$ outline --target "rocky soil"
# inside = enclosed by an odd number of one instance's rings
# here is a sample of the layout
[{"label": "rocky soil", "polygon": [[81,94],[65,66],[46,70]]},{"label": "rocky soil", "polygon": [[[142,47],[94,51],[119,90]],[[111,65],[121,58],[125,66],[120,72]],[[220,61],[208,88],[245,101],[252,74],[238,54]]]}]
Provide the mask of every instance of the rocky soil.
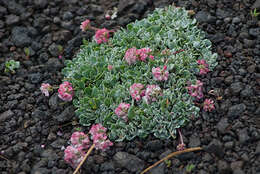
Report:
[{"label": "rocky soil", "polygon": [[[58,0],[49,1],[43,0],[0,0],[0,138],[0,174],[70,174],[73,170],[63,160],[63,149],[67,146],[70,136],[77,128],[86,129],[77,124],[77,119],[73,113],[74,109],[72,103],[63,104],[54,91],[49,98],[43,96],[39,90],[41,83],[46,82],[55,85],[59,85],[63,78],[60,72],[66,59],[72,59],[82,43],[82,38],[91,39],[93,32],[82,33],[79,27],[80,23],[87,18],[91,20],[96,27],[105,27],[111,29],[119,26],[123,27],[134,20],[143,18],[156,7],[163,7],[173,3],[177,6],[196,11],[194,17],[198,20],[200,28],[207,33],[207,37],[211,40],[214,46],[213,51],[219,54],[218,65],[213,72],[209,73],[201,79],[205,85],[204,93],[215,100],[216,110],[211,113],[201,112],[201,116],[182,129],[187,147],[204,147],[206,151],[184,154],[162,164],[149,172],[153,174],[176,174],[188,173],[187,166],[195,165],[191,173],[205,174],[209,173],[232,174],[255,174],[260,173],[260,43],[260,17],[252,17],[250,11],[255,8],[260,12],[260,0],[246,0],[242,1],[230,0],[198,0],[182,1],[173,0],[72,0],[68,1]],[[152,136],[145,140],[135,139],[134,141],[117,143],[107,152],[93,152],[82,168],[82,173],[109,174],[120,174],[137,173],[175,150],[179,140],[160,141]],[[14,75],[4,73],[4,62],[11,59],[20,61],[21,66]],[[118,17],[113,20],[106,20],[104,16],[107,11],[112,9],[118,7]],[[25,55],[24,48],[29,48],[30,52],[29,57]],[[60,50],[60,44],[64,50]],[[213,94],[208,92],[214,90]],[[61,59],[57,58],[61,55]]]}]

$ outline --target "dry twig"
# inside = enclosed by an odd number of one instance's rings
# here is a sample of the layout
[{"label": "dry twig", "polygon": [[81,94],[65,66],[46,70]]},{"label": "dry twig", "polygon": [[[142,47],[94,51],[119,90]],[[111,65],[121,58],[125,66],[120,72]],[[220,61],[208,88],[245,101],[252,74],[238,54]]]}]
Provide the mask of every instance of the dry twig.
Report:
[{"label": "dry twig", "polygon": [[90,148],[87,153],[84,157],[83,159],[77,167],[75,171],[74,170],[73,174],[77,174],[78,171],[89,155],[94,148],[95,146],[95,144],[93,144]]},{"label": "dry twig", "polygon": [[178,155],[189,152],[198,151],[202,150],[202,148],[200,147],[194,147],[196,148],[192,148],[186,149],[182,151],[180,151],[174,152],[168,155],[154,164],[147,168],[142,172],[140,173],[143,174],[145,173],[156,166],[162,162],[171,158]]}]

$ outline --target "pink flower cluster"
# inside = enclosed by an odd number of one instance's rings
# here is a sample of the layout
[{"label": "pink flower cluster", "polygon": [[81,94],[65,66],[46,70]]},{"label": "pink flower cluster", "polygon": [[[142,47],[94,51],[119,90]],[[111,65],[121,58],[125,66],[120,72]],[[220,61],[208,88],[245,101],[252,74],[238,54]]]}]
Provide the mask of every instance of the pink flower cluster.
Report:
[{"label": "pink flower cluster", "polygon": [[134,100],[135,99],[136,101],[140,101],[141,99],[145,94],[144,85],[143,85],[140,83],[134,83],[130,88],[130,94]]},{"label": "pink flower cluster", "polygon": [[214,102],[213,100],[209,99],[205,99],[204,103],[203,104],[203,108],[205,111],[209,111],[210,112],[215,109]]},{"label": "pink flower cluster", "polygon": [[[89,148],[91,143],[89,139],[88,135],[82,132],[74,132],[71,137],[70,142],[71,140],[71,145],[66,148],[64,152],[64,160],[74,168],[76,168],[82,160],[84,158],[86,150]],[[107,139],[106,131],[107,129],[100,124],[95,124],[97,125],[92,125],[92,126],[89,132],[91,135],[94,144],[96,149],[99,149],[104,151],[114,144],[111,141]]]},{"label": "pink flower cluster", "polygon": [[108,67],[107,67],[110,72],[113,68],[113,66],[112,65],[108,65]]},{"label": "pink flower cluster", "polygon": [[95,148],[98,149],[105,151],[107,149],[114,144],[109,140],[107,138],[106,131],[107,129],[100,124],[95,124],[97,125],[92,125],[91,129],[89,130],[91,131],[89,131],[92,136],[93,143],[95,144]]},{"label": "pink flower cluster", "polygon": [[90,20],[87,19],[81,23],[80,28],[82,31],[85,31],[91,27],[90,24]]},{"label": "pink flower cluster", "polygon": [[110,31],[105,28],[102,29],[98,29],[95,34],[95,41],[99,44],[108,42],[109,36],[110,38],[109,32],[112,32]]},{"label": "pink flower cluster", "polygon": [[147,85],[146,91],[145,92],[145,96],[143,97],[144,101],[148,104],[152,102],[156,101],[159,96],[162,96],[162,92],[160,87],[157,85]]},{"label": "pink flower cluster", "polygon": [[152,73],[154,77],[155,80],[160,81],[166,81],[168,80],[169,72],[167,70],[167,66],[164,66],[162,70],[161,69],[160,67],[154,68],[152,68]]},{"label": "pink flower cluster", "polygon": [[139,83],[134,83],[130,88],[130,93],[133,99],[137,100],[135,101],[139,101],[143,98],[146,103],[148,103],[156,101],[159,96],[162,96],[162,92],[160,87],[157,85],[147,85],[147,87],[144,91],[144,85],[143,85]]},{"label": "pink flower cluster", "polygon": [[90,142],[89,137],[85,134],[83,133],[85,132],[74,132],[72,135],[70,140],[72,145],[81,147],[81,149],[85,149],[89,148],[90,144]]},{"label": "pink flower cluster", "polygon": [[88,136],[82,132],[74,132],[72,135],[70,140],[72,145],[67,147],[64,152],[64,160],[68,163],[74,168],[76,168],[83,158],[85,154],[85,150],[89,148],[90,144],[90,141]]},{"label": "pink flower cluster", "polygon": [[143,48],[139,49],[133,48],[129,48],[126,52],[124,58],[129,65],[134,64],[139,60],[142,61],[146,61],[147,58],[149,58],[153,60],[154,60],[154,56],[151,55],[151,49],[149,48]]},{"label": "pink flower cluster", "polygon": [[199,65],[200,73],[200,75],[203,75],[208,73],[209,71],[208,67],[210,66],[206,63],[206,61],[202,59],[203,60],[197,60],[197,64]]},{"label": "pink flower cluster", "polygon": [[40,89],[43,94],[48,97],[49,96],[49,92],[53,91],[52,90],[52,86],[50,84],[46,83],[42,83]]},{"label": "pink flower cluster", "polygon": [[58,91],[59,95],[58,94],[59,98],[60,98],[65,101],[71,101],[74,93],[73,89],[72,84],[67,81],[63,82],[59,87]]},{"label": "pink flower cluster", "polygon": [[191,85],[187,87],[188,90],[190,95],[197,98],[198,100],[202,98],[203,98],[203,93],[202,89],[203,83],[201,81],[197,80],[196,83],[196,85]]},{"label": "pink flower cluster", "polygon": [[124,103],[120,103],[119,105],[115,110],[115,114],[119,117],[120,117],[125,120],[126,123],[128,120],[127,116],[128,112],[129,107],[130,109],[130,104]]},{"label": "pink flower cluster", "polygon": [[81,148],[82,147],[69,146],[65,149],[64,154],[64,160],[74,168],[76,168],[83,159],[85,154],[84,150],[83,152]]}]

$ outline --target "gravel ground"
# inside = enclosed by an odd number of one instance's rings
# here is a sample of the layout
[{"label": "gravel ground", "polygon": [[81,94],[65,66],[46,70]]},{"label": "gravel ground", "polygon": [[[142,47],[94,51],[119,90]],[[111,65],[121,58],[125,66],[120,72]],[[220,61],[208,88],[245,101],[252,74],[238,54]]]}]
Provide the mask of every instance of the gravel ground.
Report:
[{"label": "gravel ground", "polygon": [[[64,66],[64,60],[73,58],[82,43],[82,38],[89,39],[95,34],[89,31],[85,33],[80,32],[79,24],[87,18],[93,21],[93,25],[97,27],[105,27],[110,29],[125,25],[131,22],[144,17],[156,7],[163,7],[173,3],[177,6],[196,11],[194,17],[198,20],[200,28],[207,33],[207,38],[211,40],[214,46],[213,51],[219,53],[218,64],[214,71],[201,78],[205,85],[204,92],[207,96],[215,100],[216,110],[210,113],[201,112],[201,117],[194,120],[182,130],[187,147],[202,147],[208,150],[206,151],[183,154],[151,170],[150,174],[177,174],[188,173],[187,166],[195,165],[191,173],[205,174],[209,173],[232,174],[260,174],[260,49],[260,18],[251,16],[250,11],[255,8],[260,12],[260,0],[246,0],[242,1],[228,0],[175,1],[165,0],[72,0],[68,1],[56,0],[51,1],[41,0],[0,0],[0,138],[0,168],[1,174],[70,174],[73,170],[63,160],[63,148],[67,146],[71,134],[77,128],[86,129],[77,124],[77,119],[73,113],[74,109],[72,103],[64,103],[58,98],[57,93],[53,93],[49,98],[44,97],[39,90],[41,83],[45,82],[55,85],[60,85],[62,78],[60,71]],[[179,140],[160,141],[152,136],[145,140],[135,139],[134,141],[117,143],[107,152],[93,152],[82,167],[82,173],[107,174],[120,174],[137,173],[175,150]],[[11,59],[20,60],[21,66],[14,75],[4,73],[4,62]],[[118,7],[118,17],[113,20],[106,20],[104,16],[107,11],[112,9]],[[29,48],[30,52],[29,57],[25,55],[24,48]],[[214,89],[214,95],[208,93]],[[60,44],[64,50],[59,50]],[[61,55],[62,59],[57,58]]]}]

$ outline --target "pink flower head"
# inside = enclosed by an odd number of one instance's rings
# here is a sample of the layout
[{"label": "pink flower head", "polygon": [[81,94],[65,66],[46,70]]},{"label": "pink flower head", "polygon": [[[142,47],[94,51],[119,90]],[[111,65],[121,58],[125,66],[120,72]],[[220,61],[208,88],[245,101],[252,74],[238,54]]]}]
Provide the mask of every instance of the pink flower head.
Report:
[{"label": "pink flower head", "polygon": [[106,14],[105,17],[105,19],[110,20],[111,18],[112,17],[108,14]]},{"label": "pink flower head", "polygon": [[197,80],[196,83],[196,85],[191,85],[185,88],[189,89],[188,90],[190,95],[197,98],[198,100],[202,98],[203,98],[203,93],[202,89],[203,83],[201,81]]},{"label": "pink flower head", "polygon": [[83,31],[85,31],[91,27],[90,24],[90,20],[87,19],[81,23],[80,29]]},{"label": "pink flower head", "polygon": [[167,66],[166,67],[165,65],[161,71],[160,67],[154,68],[152,68],[152,73],[153,75],[155,80],[160,81],[166,81],[168,80],[169,72],[165,70],[167,70]]},{"label": "pink flower head", "polygon": [[82,149],[87,149],[89,147],[90,141],[88,136],[83,132],[74,132],[72,135],[70,140],[71,140],[72,145],[76,146],[77,147],[82,146]]},{"label": "pink flower head", "polygon": [[127,117],[128,111],[129,107],[130,109],[130,104],[122,103],[118,104],[120,105],[115,109],[115,112],[117,116],[123,118],[127,123],[128,119]]},{"label": "pink flower head", "polygon": [[49,92],[53,91],[52,90],[52,86],[50,84],[46,83],[42,83],[40,89],[43,94],[48,97],[49,96]]},{"label": "pink flower head", "polygon": [[209,71],[208,67],[210,66],[206,63],[206,61],[202,59],[203,60],[197,60],[197,62],[199,66],[200,71],[200,75],[203,75],[208,73]]},{"label": "pink flower head", "polygon": [[204,111],[209,111],[210,112],[215,109],[214,102],[213,100],[209,99],[205,99],[204,104],[203,102],[203,107]]},{"label": "pink flower head", "polygon": [[145,90],[143,90],[144,87],[145,86],[139,83],[134,83],[130,88],[130,94],[134,100],[135,99],[136,101],[140,101],[141,99],[145,94]]},{"label": "pink flower head", "polygon": [[100,124],[95,124],[94,126],[93,124],[89,132],[92,136],[92,138],[97,134],[105,134],[107,129]]},{"label": "pink flower head", "polygon": [[84,157],[84,153],[79,147],[69,146],[65,149],[64,154],[64,160],[74,168],[76,168],[83,159]]},{"label": "pink flower head", "polygon": [[113,68],[113,66],[112,65],[108,65],[108,67],[107,67],[110,72]]},{"label": "pink flower head", "polygon": [[124,58],[129,65],[134,64],[135,64],[137,60],[137,56],[136,53],[137,49],[135,48],[131,48],[127,50],[125,54]]},{"label": "pink flower head", "polygon": [[71,101],[74,93],[72,86],[72,84],[67,81],[63,82],[59,87],[58,91],[59,95],[58,94],[59,98],[60,98],[65,101]]},{"label": "pink flower head", "polygon": [[95,148],[98,149],[105,151],[107,149],[114,144],[109,140],[108,140],[106,135],[104,134],[96,134],[93,138],[93,143],[95,144]]},{"label": "pink flower head", "polygon": [[156,101],[159,96],[162,96],[162,92],[160,87],[157,85],[147,85],[146,91],[145,92],[145,96],[143,97],[144,101],[148,104],[151,102],[152,102]]},{"label": "pink flower head", "polygon": [[139,60],[144,61],[146,61],[147,56],[148,57],[153,60],[154,60],[154,56],[150,55],[151,51],[151,49],[149,48],[140,48],[142,49],[138,49],[136,52],[137,57],[138,55]]},{"label": "pink flower head", "polygon": [[105,28],[101,29],[98,29],[95,34],[95,41],[99,44],[103,43],[104,41],[104,43],[108,42],[109,36],[110,36],[109,33],[110,31]]}]

